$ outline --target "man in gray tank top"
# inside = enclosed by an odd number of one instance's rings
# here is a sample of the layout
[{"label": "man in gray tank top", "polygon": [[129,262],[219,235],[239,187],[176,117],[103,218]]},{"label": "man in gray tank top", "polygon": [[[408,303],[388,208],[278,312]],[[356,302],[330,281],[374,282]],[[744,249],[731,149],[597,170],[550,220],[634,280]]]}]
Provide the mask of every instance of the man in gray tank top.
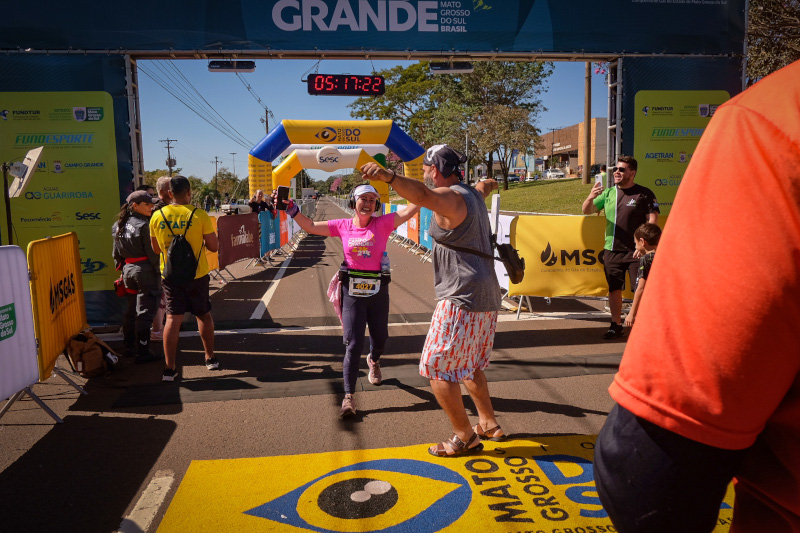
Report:
[{"label": "man in gray tank top", "polygon": [[[420,181],[399,175],[371,161],[360,168],[366,179],[386,182],[401,196],[416,204],[434,211],[429,232],[435,244],[433,258],[437,303],[420,361],[420,375],[429,378],[434,395],[450,420],[454,433],[450,439],[429,448],[429,454],[440,457],[461,455],[483,450],[482,438],[498,441],[507,438],[496,420],[484,371],[489,364],[500,303],[500,290],[494,269],[493,260],[455,247],[492,255],[491,233],[485,200],[498,185],[494,180],[481,180],[474,189],[462,183],[463,176],[459,167],[466,161],[466,157],[447,145],[437,145],[428,149],[423,160],[424,178],[435,186],[432,190]],[[472,427],[462,401],[460,386],[462,380],[478,411],[478,424]]]}]

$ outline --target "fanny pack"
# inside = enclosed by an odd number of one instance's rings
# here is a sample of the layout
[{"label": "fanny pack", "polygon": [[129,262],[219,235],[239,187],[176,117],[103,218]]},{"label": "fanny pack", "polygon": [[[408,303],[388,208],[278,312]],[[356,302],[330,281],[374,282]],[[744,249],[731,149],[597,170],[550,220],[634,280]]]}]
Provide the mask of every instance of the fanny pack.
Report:
[{"label": "fanny pack", "polygon": [[374,271],[351,269],[347,268],[346,263],[340,267],[339,274],[339,279],[343,284],[347,286],[350,296],[357,297],[369,297],[378,293],[382,284],[388,285],[390,281],[390,274],[379,271]]}]

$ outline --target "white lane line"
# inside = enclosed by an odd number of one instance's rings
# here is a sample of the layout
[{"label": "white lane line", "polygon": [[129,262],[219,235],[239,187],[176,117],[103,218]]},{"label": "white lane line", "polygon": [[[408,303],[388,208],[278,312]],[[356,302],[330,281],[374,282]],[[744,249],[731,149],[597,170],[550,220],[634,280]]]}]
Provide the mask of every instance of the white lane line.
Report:
[{"label": "white lane line", "polygon": [[[562,312],[543,314],[531,314],[523,311],[518,320],[514,314],[498,315],[498,322],[516,322],[562,320],[605,320],[609,317],[607,312],[596,312],[578,313]],[[215,330],[215,336],[250,334],[263,334],[295,331],[299,332],[308,331],[322,331],[341,330],[341,324],[331,326],[291,326],[275,328],[250,328]],[[389,328],[430,325],[430,321],[422,322],[401,322],[388,324]],[[98,336],[102,341],[119,341],[123,339],[121,333],[98,334]],[[179,335],[182,338],[198,337],[199,333],[195,331],[181,331]]]},{"label": "white lane line", "polygon": [[174,480],[174,472],[167,470],[157,471],[155,476],[144,491],[134,508],[128,516],[124,518],[119,527],[118,533],[140,533],[148,530],[152,522],[159,510]]},{"label": "white lane line", "polygon": [[250,317],[250,319],[261,319],[264,315],[268,307],[268,305],[277,288],[279,282],[291,261],[292,257],[290,255],[282,264],[274,279],[271,282],[270,286],[262,297],[260,301]]}]

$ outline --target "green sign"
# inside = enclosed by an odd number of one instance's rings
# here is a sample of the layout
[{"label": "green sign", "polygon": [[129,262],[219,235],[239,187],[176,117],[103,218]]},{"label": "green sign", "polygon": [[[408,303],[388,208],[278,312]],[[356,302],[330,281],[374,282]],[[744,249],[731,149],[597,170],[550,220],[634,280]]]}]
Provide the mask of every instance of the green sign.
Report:
[{"label": "green sign", "polygon": [[635,98],[634,140],[634,155],[638,164],[636,183],[649,188],[654,192],[661,208],[661,215],[666,216],[669,212],[684,174],[702,134],[718,106],[731,98],[727,91],[637,91]]},{"label": "green sign", "polygon": [[13,303],[0,307],[0,341],[2,341],[13,336],[16,331],[16,318],[14,304]]},{"label": "green sign", "polygon": [[[20,157],[35,147],[43,146],[41,159],[26,191],[21,197],[11,199],[12,221],[15,232],[15,243],[24,249],[31,241],[75,231],[78,235],[82,275],[85,291],[109,290],[116,275],[111,259],[112,240],[111,227],[119,210],[119,189],[113,105],[112,97],[105,91],[86,92],[0,92],[6,118],[0,122],[0,160],[7,161]],[[0,222],[4,237],[6,233],[4,217]]]}]

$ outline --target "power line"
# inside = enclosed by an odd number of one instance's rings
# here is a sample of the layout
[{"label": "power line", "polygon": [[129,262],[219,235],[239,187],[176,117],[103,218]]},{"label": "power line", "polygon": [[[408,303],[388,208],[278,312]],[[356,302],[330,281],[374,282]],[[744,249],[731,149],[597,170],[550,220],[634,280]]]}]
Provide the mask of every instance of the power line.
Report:
[{"label": "power line", "polygon": [[146,68],[139,64],[138,69],[160,86],[171,95],[206,122],[237,144],[248,150],[254,145],[239,135],[240,139],[216,121],[212,121],[209,117],[202,113],[195,107],[186,102],[184,98],[191,99],[188,95],[180,95],[177,88],[169,86]]}]

